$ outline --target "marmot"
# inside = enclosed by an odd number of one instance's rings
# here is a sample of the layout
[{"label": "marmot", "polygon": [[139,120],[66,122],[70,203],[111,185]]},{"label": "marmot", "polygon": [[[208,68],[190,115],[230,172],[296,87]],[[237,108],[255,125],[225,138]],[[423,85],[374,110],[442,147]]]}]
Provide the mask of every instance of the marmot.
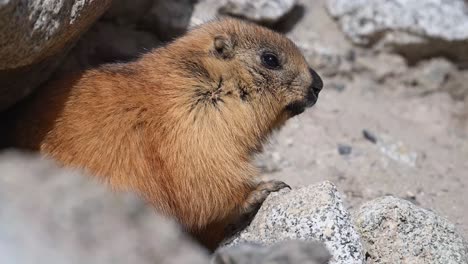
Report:
[{"label": "marmot", "polygon": [[130,190],[138,192],[161,212],[174,218],[193,233],[199,233],[228,221],[257,208],[271,191],[276,191],[288,185],[279,181],[259,182],[255,179],[259,173],[251,163],[252,156],[261,150],[262,144],[273,130],[280,127],[287,119],[300,113],[314,104],[323,85],[319,75],[309,67],[300,51],[291,40],[280,34],[257,25],[233,19],[212,21],[197,27],[165,46],[151,51],[132,62],[105,65],[54,81],[41,89],[14,114],[10,140],[15,147],[37,150],[64,165],[85,169],[117,190]]}]

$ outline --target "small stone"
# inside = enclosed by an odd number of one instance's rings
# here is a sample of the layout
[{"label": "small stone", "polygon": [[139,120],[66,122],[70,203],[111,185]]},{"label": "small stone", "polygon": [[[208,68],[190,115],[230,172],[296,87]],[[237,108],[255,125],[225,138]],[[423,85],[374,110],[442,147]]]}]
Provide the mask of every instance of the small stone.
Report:
[{"label": "small stone", "polygon": [[377,144],[377,137],[373,133],[368,130],[364,129],[362,132],[365,139],[366,139],[371,142],[375,144],[376,142]]},{"label": "small stone", "polygon": [[346,84],[340,83],[331,83],[327,86],[330,87],[332,89],[333,89],[339,92],[343,92],[344,91],[346,86],[344,85]]},{"label": "small stone", "polygon": [[351,222],[350,215],[346,209],[335,186],[329,182],[324,182],[319,184],[291,190],[285,190],[278,193],[272,193],[266,200],[249,226],[227,242],[225,246],[229,247],[245,243],[255,243],[263,245],[270,245],[282,241],[296,239],[307,241],[320,241],[324,243],[332,256],[330,263],[362,264],[364,259],[361,242]]},{"label": "small stone", "polygon": [[[453,99],[460,101],[466,100],[467,97],[468,99],[468,86],[465,84],[468,83],[468,70],[465,70],[461,71],[453,71],[448,74],[448,76],[447,80],[444,84],[441,89],[442,90],[449,93]],[[464,104],[468,106],[468,104]],[[464,131],[468,131],[468,128],[467,130]]]},{"label": "small stone", "polygon": [[404,197],[404,199],[411,202],[416,205],[419,205],[419,201],[418,203],[416,194],[413,193],[409,191],[409,193],[408,191]]},{"label": "small stone", "polygon": [[292,147],[294,145],[294,141],[293,138],[287,138],[286,140],[286,144],[288,147]]},{"label": "small stone", "polygon": [[378,146],[379,149],[384,155],[393,160],[412,167],[416,166],[416,163],[418,159],[418,153],[410,150],[403,142],[397,141],[395,142],[385,138],[379,141]]},{"label": "small stone", "polygon": [[220,13],[243,17],[249,20],[262,23],[274,23],[276,22],[292,10],[296,3],[296,0],[228,0],[219,10]]},{"label": "small stone", "polygon": [[403,78],[405,84],[420,94],[425,95],[431,93],[440,91],[449,78],[452,73],[457,71],[456,66],[445,59],[440,58],[436,58],[418,64],[414,69],[414,71],[412,71]]},{"label": "small stone", "polygon": [[423,209],[405,200],[390,196],[386,196],[369,202],[361,206],[361,207],[355,215],[355,222],[364,244],[368,257],[367,263],[418,263],[444,264],[448,263],[452,264],[464,264],[468,263],[468,250],[466,247],[466,242],[460,233],[456,230],[454,225],[433,212]]},{"label": "small stone", "polygon": [[338,151],[340,155],[347,155],[351,154],[352,151],[352,147],[349,145],[342,144],[338,144]]}]

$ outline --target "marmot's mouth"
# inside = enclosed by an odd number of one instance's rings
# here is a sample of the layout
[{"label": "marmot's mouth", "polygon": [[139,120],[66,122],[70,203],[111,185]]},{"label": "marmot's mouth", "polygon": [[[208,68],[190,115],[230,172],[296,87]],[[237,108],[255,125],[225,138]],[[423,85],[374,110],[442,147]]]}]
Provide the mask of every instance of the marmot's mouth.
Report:
[{"label": "marmot's mouth", "polygon": [[323,82],[320,77],[313,69],[309,68],[309,71],[311,75],[313,80],[312,84],[308,88],[307,93],[304,99],[302,100],[295,101],[287,105],[285,109],[288,112],[293,116],[300,114],[304,112],[306,108],[312,107],[317,102],[319,94],[323,87]]},{"label": "marmot's mouth", "polygon": [[293,116],[300,114],[304,112],[306,108],[310,108],[310,107],[314,106],[318,99],[318,95],[320,91],[320,90],[313,89],[309,89],[306,96],[304,100],[296,101],[293,102],[287,105],[285,109],[288,112]]},{"label": "marmot's mouth", "polygon": [[304,101],[296,101],[287,105],[285,109],[290,115],[291,117],[294,116],[298,115],[304,112],[306,108],[312,106],[313,104],[311,105]]}]

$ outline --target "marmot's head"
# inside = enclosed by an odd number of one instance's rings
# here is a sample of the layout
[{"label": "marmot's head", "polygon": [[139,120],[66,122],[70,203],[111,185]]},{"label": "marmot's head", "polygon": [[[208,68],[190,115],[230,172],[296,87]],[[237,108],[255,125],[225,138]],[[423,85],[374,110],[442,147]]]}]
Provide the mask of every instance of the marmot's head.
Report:
[{"label": "marmot's head", "polygon": [[194,28],[184,36],[176,40],[161,51],[160,56],[174,66],[168,74],[174,77],[170,80],[179,82],[173,86],[183,87],[184,93],[189,95],[186,101],[190,111],[194,112],[194,116],[209,115],[213,112],[221,113],[224,120],[231,119],[232,115],[237,115],[237,119],[244,119],[248,117],[258,123],[264,123],[263,128],[269,129],[280,126],[289,117],[302,113],[305,109],[315,104],[323,84],[321,79],[314,70],[310,68],[298,47],[289,39],[278,33],[257,25],[233,19],[213,21]]}]

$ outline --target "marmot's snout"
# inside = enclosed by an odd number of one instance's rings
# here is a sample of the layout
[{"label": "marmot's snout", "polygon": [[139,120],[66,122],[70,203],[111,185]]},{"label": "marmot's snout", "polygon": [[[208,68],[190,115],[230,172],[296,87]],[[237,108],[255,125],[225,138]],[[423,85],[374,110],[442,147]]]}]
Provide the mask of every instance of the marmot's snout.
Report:
[{"label": "marmot's snout", "polygon": [[290,112],[292,116],[298,115],[305,111],[306,108],[310,108],[317,102],[319,94],[323,87],[323,82],[320,77],[313,69],[309,68],[309,72],[312,78],[312,82],[308,88],[304,100],[295,101],[286,106],[286,110]]},{"label": "marmot's snout", "polygon": [[306,98],[307,102],[306,103],[307,107],[311,107],[315,104],[318,99],[318,96],[323,87],[323,82],[319,75],[311,68],[309,68],[309,71],[312,77],[312,82],[308,89]]}]

